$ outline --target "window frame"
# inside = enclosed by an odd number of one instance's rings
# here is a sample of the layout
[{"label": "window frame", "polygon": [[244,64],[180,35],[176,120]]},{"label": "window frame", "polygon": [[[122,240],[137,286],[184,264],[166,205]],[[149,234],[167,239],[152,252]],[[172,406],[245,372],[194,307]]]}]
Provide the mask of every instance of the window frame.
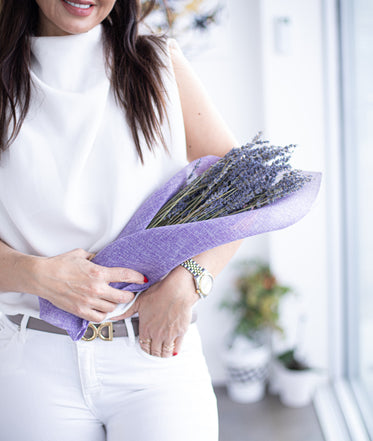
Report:
[{"label": "window frame", "polygon": [[357,353],[359,337],[357,328],[358,306],[353,294],[357,284],[356,222],[353,215],[356,211],[353,185],[356,167],[350,166],[355,159],[349,146],[353,145],[355,130],[353,74],[351,67],[353,56],[353,5],[351,0],[323,0],[323,28],[325,45],[323,53],[325,96],[325,108],[326,144],[328,148],[326,153],[327,161],[326,185],[327,189],[328,209],[327,229],[328,233],[329,315],[329,335],[331,351],[329,357],[329,382],[318,389],[314,399],[314,404],[326,441],[368,441],[373,439],[373,425],[367,417],[371,415],[371,410],[364,393],[364,389],[358,379],[359,370]]}]

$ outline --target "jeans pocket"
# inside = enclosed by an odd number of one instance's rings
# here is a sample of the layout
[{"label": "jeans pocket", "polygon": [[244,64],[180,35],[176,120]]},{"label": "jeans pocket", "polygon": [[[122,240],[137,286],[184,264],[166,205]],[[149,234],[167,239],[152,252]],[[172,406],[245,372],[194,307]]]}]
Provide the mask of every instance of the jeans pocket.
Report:
[{"label": "jeans pocket", "polygon": [[136,342],[136,349],[138,354],[143,358],[153,361],[157,363],[164,364],[173,363],[178,356],[163,357],[152,355],[144,351],[141,347],[139,343],[137,337]]},{"label": "jeans pocket", "polygon": [[185,335],[181,344],[181,349],[177,355],[168,357],[161,357],[152,355],[144,351],[141,347],[139,343],[139,337],[136,338],[136,347],[137,351],[142,357],[160,364],[175,363],[181,358],[185,358],[188,354],[196,351],[200,345],[200,339],[199,334],[197,328],[195,324],[191,324],[188,329]]}]

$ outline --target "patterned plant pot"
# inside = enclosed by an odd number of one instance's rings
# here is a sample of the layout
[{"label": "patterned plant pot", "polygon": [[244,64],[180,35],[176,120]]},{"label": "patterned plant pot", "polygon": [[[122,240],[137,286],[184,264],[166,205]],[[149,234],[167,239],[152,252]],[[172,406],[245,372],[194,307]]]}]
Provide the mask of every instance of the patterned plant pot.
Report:
[{"label": "patterned plant pot", "polygon": [[229,397],[236,402],[243,403],[247,403],[259,401],[264,397],[270,357],[270,351],[268,347],[264,345],[258,346],[250,340],[242,337],[237,337],[232,346],[226,353],[224,358],[227,377],[227,389]]}]

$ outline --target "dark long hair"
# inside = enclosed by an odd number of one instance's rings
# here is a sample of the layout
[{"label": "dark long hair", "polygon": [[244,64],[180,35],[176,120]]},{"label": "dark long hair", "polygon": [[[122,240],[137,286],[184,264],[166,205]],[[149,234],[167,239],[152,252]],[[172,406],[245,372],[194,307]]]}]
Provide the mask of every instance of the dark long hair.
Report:
[{"label": "dark long hair", "polygon": [[[165,37],[153,35],[138,35],[138,24],[153,8],[155,0],[149,0],[145,11],[141,11],[140,0],[117,0],[110,14],[102,23],[106,57],[111,73],[111,82],[117,103],[121,106],[131,130],[133,138],[139,157],[143,162],[143,154],[140,141],[140,131],[149,149],[152,151],[157,140],[166,148],[161,127],[166,116],[166,94],[163,81],[163,71],[165,67],[163,56],[166,51]],[[29,109],[32,89],[30,71],[31,50],[30,45],[30,36],[36,33],[38,22],[38,6],[34,0],[0,1],[0,153],[8,148],[17,136]]]}]

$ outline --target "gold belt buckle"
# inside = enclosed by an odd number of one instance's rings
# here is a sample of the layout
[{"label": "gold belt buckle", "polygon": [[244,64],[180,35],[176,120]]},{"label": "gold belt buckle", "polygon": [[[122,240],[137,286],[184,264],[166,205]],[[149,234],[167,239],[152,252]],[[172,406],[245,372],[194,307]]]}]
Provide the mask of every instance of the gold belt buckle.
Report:
[{"label": "gold belt buckle", "polygon": [[[88,326],[86,333],[87,333],[88,329],[91,329],[92,333],[92,337],[85,337],[85,334],[82,338],[82,340],[87,341],[91,341],[97,338],[98,337],[103,340],[106,341],[112,341],[113,339],[113,323],[111,322],[105,322],[100,324],[97,328],[93,323],[89,323]],[[105,337],[102,333],[103,328],[108,328],[108,337]]]}]

